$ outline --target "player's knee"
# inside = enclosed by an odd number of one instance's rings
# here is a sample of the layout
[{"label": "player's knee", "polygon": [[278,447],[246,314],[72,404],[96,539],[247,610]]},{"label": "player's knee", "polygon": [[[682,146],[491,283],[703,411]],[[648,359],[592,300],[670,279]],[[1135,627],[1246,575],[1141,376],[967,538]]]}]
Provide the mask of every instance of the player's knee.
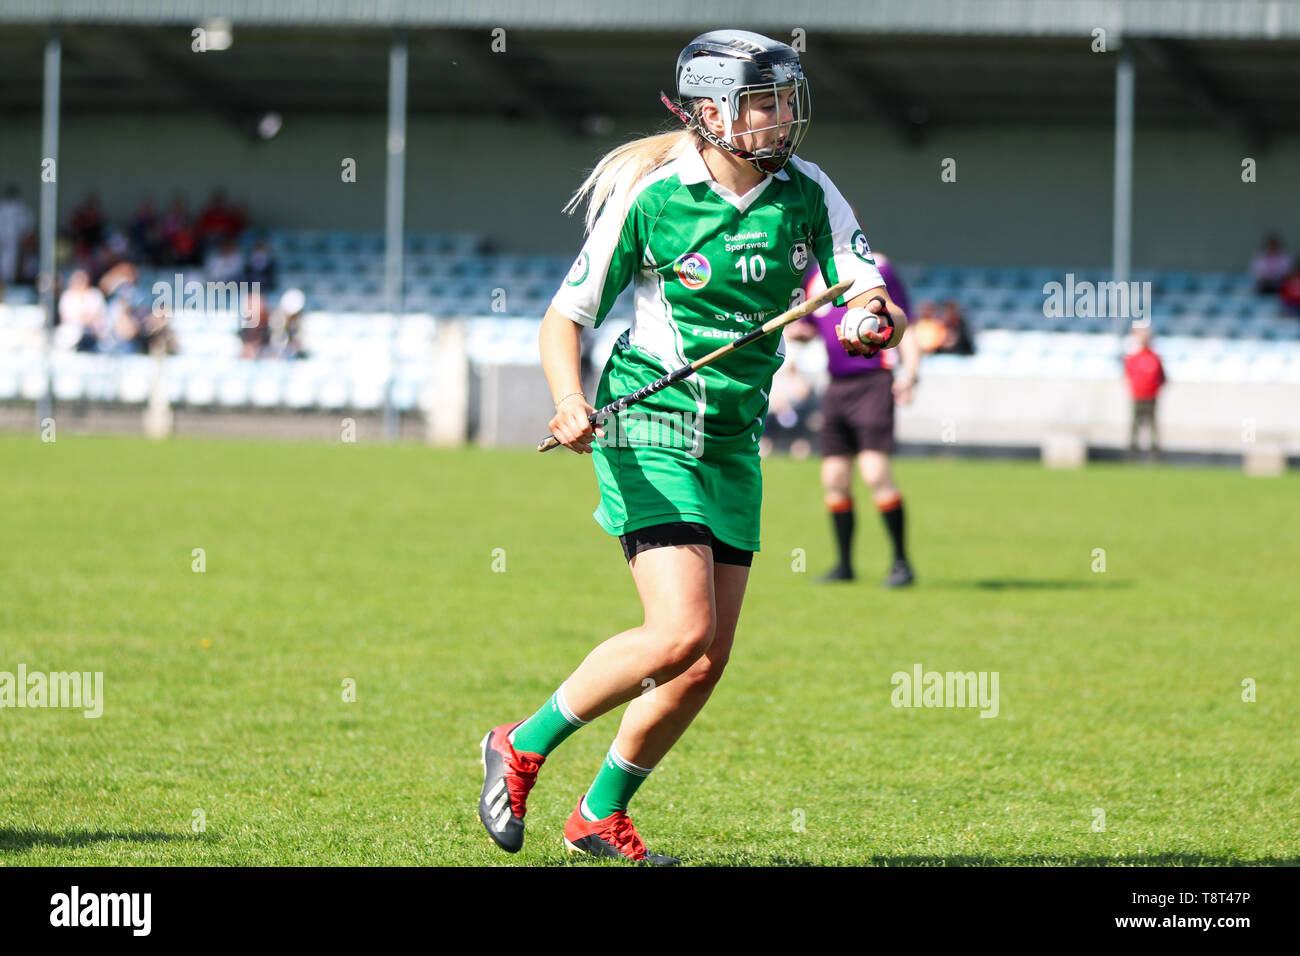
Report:
[{"label": "player's knee", "polygon": [[687,679],[686,691],[692,693],[709,695],[722,677],[729,657],[728,653],[719,653],[710,648],[683,676]]},{"label": "player's knee", "polygon": [[823,488],[826,499],[833,497],[842,498],[849,495],[851,488],[851,471],[845,474],[836,473],[823,476]]},{"label": "player's knee", "polygon": [[899,491],[888,474],[878,477],[873,481],[868,482],[870,488],[874,499],[878,502],[884,500],[891,500],[899,496]]},{"label": "player's knee", "polygon": [[690,669],[705,653],[711,646],[716,627],[716,616],[711,608],[675,615],[670,622],[658,629],[656,663],[665,680],[670,680]]}]

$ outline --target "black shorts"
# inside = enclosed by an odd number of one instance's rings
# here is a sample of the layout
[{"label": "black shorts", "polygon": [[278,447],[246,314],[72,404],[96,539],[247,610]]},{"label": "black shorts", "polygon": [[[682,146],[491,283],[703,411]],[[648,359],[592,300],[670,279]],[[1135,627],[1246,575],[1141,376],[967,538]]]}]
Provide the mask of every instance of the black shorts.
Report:
[{"label": "black shorts", "polygon": [[690,522],[673,522],[642,528],[619,536],[626,558],[630,562],[634,556],[644,551],[662,547],[681,545],[703,545],[712,548],[714,563],[751,567],[754,552],[736,548],[717,539],[705,524]]},{"label": "black shorts", "polygon": [[895,447],[893,377],[889,369],[879,368],[846,378],[832,379],[822,402],[822,421],[820,433],[821,452],[823,456],[854,455],[863,450],[873,450],[892,455]]}]

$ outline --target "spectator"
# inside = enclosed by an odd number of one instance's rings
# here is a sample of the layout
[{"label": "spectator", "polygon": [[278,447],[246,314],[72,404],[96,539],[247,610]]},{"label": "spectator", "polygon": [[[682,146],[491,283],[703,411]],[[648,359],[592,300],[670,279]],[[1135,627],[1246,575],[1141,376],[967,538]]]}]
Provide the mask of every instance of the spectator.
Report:
[{"label": "spectator", "polygon": [[950,300],[943,304],[941,319],[945,332],[943,343],[935,350],[936,354],[973,355],[975,350],[968,328],[957,304]]},{"label": "spectator", "polygon": [[75,269],[69,280],[68,287],[59,298],[58,310],[60,322],[75,330],[79,329],[81,333],[74,338],[76,351],[97,351],[101,340],[108,335],[107,310],[105,299],[100,290],[91,285],[89,273],[84,269]]},{"label": "spectator", "polygon": [[914,323],[909,329],[908,334],[915,336],[916,342],[924,354],[932,353],[942,346],[947,337],[947,329],[943,322],[936,313],[936,306],[934,302],[928,300],[921,303],[919,313]]},{"label": "spectator", "polygon": [[31,209],[22,199],[16,186],[10,185],[5,188],[3,197],[0,201],[0,288],[14,283],[19,275],[20,252],[24,240],[33,228],[35,222]]},{"label": "spectator", "polygon": [[273,289],[275,285],[276,264],[271,249],[265,239],[259,239],[250,251],[247,260],[244,272],[243,281],[251,283],[256,282],[264,289]]},{"label": "spectator", "polygon": [[1167,381],[1160,359],[1150,346],[1151,336],[1150,327],[1135,327],[1133,331],[1135,350],[1125,358],[1124,368],[1134,405],[1128,453],[1128,458],[1131,462],[1137,455],[1139,428],[1144,424],[1148,427],[1150,435],[1149,461],[1155,462],[1159,458],[1158,435],[1156,417],[1156,401],[1159,390]]},{"label": "spectator", "polygon": [[70,232],[79,257],[88,256],[104,239],[104,219],[97,195],[93,190],[73,212],[70,223]]},{"label": "spectator", "polygon": [[166,241],[163,235],[161,220],[151,199],[145,198],[133,214],[128,225],[128,235],[135,249],[151,264],[163,264],[166,248]]},{"label": "spectator", "polygon": [[799,369],[794,357],[794,351],[802,347],[796,338],[786,341],[788,352],[786,359],[774,375],[769,395],[768,415],[763,436],[760,440],[760,454],[765,455],[785,447],[795,459],[806,459],[812,452],[810,422],[818,413],[819,400],[811,384]]},{"label": "spectator", "polygon": [[239,281],[244,274],[245,270],[244,257],[233,237],[228,237],[221,241],[220,249],[215,249],[209,254],[204,267],[207,279],[214,282]]},{"label": "spectator", "polygon": [[39,275],[40,265],[39,244],[37,235],[34,231],[28,233],[22,241],[18,258],[18,272],[17,281],[21,284],[34,286]]},{"label": "spectator", "polygon": [[195,231],[191,223],[182,197],[177,196],[173,201],[161,225],[165,252],[166,264],[183,265],[197,263],[199,254],[198,243]]},{"label": "spectator", "polygon": [[1281,241],[1276,234],[1270,234],[1265,239],[1263,247],[1253,260],[1251,266],[1251,274],[1259,294],[1273,294],[1278,292],[1283,281],[1293,270],[1294,263],[1293,258],[1282,246]]},{"label": "spectator", "polygon": [[264,297],[259,291],[251,293],[249,303],[248,320],[242,322],[238,333],[242,343],[241,350],[241,358],[250,359],[261,358],[271,342],[269,316]]},{"label": "spectator", "polygon": [[241,232],[244,225],[244,216],[242,212],[228,204],[223,188],[216,188],[209,202],[200,214],[197,225],[197,229],[200,242],[206,246],[216,244]]},{"label": "spectator", "polygon": [[1278,291],[1281,304],[1284,310],[1288,314],[1300,316],[1300,263],[1297,263],[1286,277],[1282,280]]},{"label": "spectator", "polygon": [[299,336],[301,320],[305,309],[305,295],[300,289],[290,288],[284,292],[270,318],[270,353],[277,357],[290,359],[307,357],[302,348]]},{"label": "spectator", "polygon": [[138,270],[130,262],[121,262],[109,269],[99,283],[107,301],[108,333],[100,342],[100,351],[116,354],[135,354],[147,352],[156,339],[168,340],[171,335],[166,316],[154,314],[152,296],[138,285]]}]

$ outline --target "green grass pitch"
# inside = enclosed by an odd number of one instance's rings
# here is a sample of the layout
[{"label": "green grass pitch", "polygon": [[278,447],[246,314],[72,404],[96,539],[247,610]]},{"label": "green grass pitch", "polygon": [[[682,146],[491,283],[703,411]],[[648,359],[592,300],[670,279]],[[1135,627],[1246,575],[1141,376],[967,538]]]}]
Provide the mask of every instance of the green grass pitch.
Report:
[{"label": "green grass pitch", "polygon": [[[639,621],[639,605],[618,545],[590,520],[597,495],[589,461],[566,453],[255,443],[0,436],[0,671],[103,671],[103,716],[58,709],[0,709],[0,865],[155,864],[565,864],[562,824],[593,775],[616,729],[617,711],[581,730],[550,757],[531,799],[525,849],[512,857],[491,846],[477,818],[478,742],[488,726],[529,715],[597,642]],[[858,563],[867,580],[828,589],[812,580],[832,562],[815,461],[766,462],[763,537],[729,670],[706,709],[633,800],[632,815],[651,849],[705,865],[837,864],[1296,864],[1300,802],[1300,672],[1295,595],[1300,553],[1300,481],[1246,478],[1237,471],[1098,466],[1056,473],[1033,464],[929,460],[898,463],[919,586],[884,594],[885,538],[859,487]],[[986,720],[974,709],[892,707],[891,675],[919,664],[927,670],[999,672],[1000,714]]]}]

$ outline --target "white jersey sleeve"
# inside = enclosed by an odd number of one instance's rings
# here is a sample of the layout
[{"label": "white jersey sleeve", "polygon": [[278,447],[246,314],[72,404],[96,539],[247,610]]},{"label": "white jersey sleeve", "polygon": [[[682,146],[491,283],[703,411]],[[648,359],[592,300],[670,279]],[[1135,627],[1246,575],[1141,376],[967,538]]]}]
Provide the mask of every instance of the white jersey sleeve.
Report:
[{"label": "white jersey sleeve", "polygon": [[565,280],[550,303],[556,310],[579,324],[594,328],[599,326],[620,294],[634,277],[640,265],[642,244],[640,214],[637,204],[627,202],[626,195],[614,194],[607,202]]},{"label": "white jersey sleeve", "polygon": [[813,254],[822,266],[828,286],[850,278],[854,284],[844,296],[835,301],[840,305],[867,290],[886,285],[877,267],[868,242],[850,206],[838,189],[819,167],[795,156],[791,161],[799,171],[816,185],[822,193],[825,218],[811,223]]}]

